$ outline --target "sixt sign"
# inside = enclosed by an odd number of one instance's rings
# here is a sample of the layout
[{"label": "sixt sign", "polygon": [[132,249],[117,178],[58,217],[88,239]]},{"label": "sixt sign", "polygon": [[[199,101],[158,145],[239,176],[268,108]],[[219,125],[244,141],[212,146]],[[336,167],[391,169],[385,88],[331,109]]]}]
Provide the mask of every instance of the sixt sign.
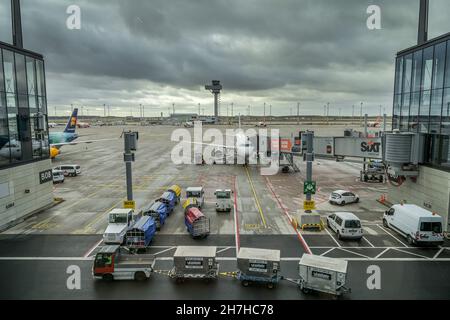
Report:
[{"label": "sixt sign", "polygon": [[334,137],[334,156],[341,157],[358,157],[362,158],[366,157],[374,159],[382,159],[382,145],[381,138],[378,137],[372,138],[346,137]]},{"label": "sixt sign", "polygon": [[370,152],[379,153],[381,144],[380,142],[374,142],[373,140],[369,140],[369,141],[366,142],[366,141],[361,142],[361,152]]}]

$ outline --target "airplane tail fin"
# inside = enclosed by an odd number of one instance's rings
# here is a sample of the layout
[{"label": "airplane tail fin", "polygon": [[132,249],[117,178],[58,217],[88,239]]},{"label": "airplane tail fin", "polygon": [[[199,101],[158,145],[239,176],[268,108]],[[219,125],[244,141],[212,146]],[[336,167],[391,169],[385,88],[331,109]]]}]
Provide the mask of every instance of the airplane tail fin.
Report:
[{"label": "airplane tail fin", "polygon": [[66,125],[64,132],[69,133],[75,133],[77,122],[77,120],[78,108],[74,108],[74,109]]}]

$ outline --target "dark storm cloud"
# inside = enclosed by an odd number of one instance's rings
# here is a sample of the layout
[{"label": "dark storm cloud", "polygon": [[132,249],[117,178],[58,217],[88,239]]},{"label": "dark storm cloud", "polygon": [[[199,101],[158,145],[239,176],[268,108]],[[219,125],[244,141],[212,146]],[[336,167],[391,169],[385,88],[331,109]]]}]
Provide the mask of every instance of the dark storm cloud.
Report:
[{"label": "dark storm cloud", "polygon": [[[158,89],[167,94],[159,103],[167,102],[169,96],[192,103],[202,92],[202,86],[212,79],[221,79],[227,93],[235,99],[249,100],[245,104],[273,98],[281,104],[296,101],[300,98],[318,104],[331,99],[337,104],[365,100],[388,104],[392,96],[394,52],[414,44],[417,28],[418,0],[380,1],[347,0],[343,1],[321,0],[196,0],[99,1],[22,0],[25,46],[45,54],[48,75],[50,101],[67,104],[74,100],[87,103],[84,97],[74,96],[71,91],[79,93],[81,87],[89,97],[124,103],[130,99],[145,99],[145,92]],[[82,30],[68,30],[65,26],[67,5],[79,4],[82,14]],[[371,3],[381,6],[382,30],[369,31],[366,26],[366,9]],[[438,29],[449,29],[449,24],[444,17],[450,5],[442,0],[439,5],[430,7],[438,22],[430,25]]]}]

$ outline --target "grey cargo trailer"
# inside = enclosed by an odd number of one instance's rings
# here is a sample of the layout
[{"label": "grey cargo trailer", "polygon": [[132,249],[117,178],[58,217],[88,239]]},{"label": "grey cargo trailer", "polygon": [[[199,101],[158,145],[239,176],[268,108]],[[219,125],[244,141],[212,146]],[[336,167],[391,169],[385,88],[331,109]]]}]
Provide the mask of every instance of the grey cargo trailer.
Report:
[{"label": "grey cargo trailer", "polygon": [[338,295],[351,291],[345,287],[347,272],[347,266],[348,262],[342,259],[325,257],[309,254],[303,254],[303,255],[299,263],[299,273],[300,279],[298,283],[301,290],[305,293],[307,293],[312,290]]},{"label": "grey cargo trailer", "polygon": [[251,276],[265,277],[269,277],[277,276],[280,270],[280,251],[278,250],[261,249],[255,248],[249,248],[241,247],[238,254],[237,259],[237,264],[239,271],[243,274]]},{"label": "grey cargo trailer", "polygon": [[170,273],[170,277],[178,279],[193,278],[216,279],[218,275],[219,265],[216,261],[216,247],[212,246],[179,246],[173,255],[174,266]]}]

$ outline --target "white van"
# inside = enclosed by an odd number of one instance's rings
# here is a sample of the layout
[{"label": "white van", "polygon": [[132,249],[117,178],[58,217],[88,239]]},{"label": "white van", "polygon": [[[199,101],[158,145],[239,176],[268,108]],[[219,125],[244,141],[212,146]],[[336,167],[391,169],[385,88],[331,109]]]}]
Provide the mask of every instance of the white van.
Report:
[{"label": "white van", "polygon": [[61,170],[64,174],[66,176],[76,176],[80,174],[81,174],[81,169],[79,165],[62,165],[54,168],[52,169],[57,170]]},{"label": "white van", "polygon": [[442,217],[418,206],[413,204],[395,204],[383,214],[383,224],[384,226],[395,230],[406,238],[409,244],[442,244],[444,240],[442,228],[443,221]]},{"label": "white van", "polygon": [[59,170],[57,170],[53,169],[52,171],[53,183],[63,183],[64,181],[65,180],[63,171]]},{"label": "white van", "polygon": [[335,212],[327,217],[327,226],[331,229],[336,232],[338,239],[343,239],[343,238],[359,240],[363,237],[363,231],[360,220],[357,216],[352,213],[348,212]]}]

